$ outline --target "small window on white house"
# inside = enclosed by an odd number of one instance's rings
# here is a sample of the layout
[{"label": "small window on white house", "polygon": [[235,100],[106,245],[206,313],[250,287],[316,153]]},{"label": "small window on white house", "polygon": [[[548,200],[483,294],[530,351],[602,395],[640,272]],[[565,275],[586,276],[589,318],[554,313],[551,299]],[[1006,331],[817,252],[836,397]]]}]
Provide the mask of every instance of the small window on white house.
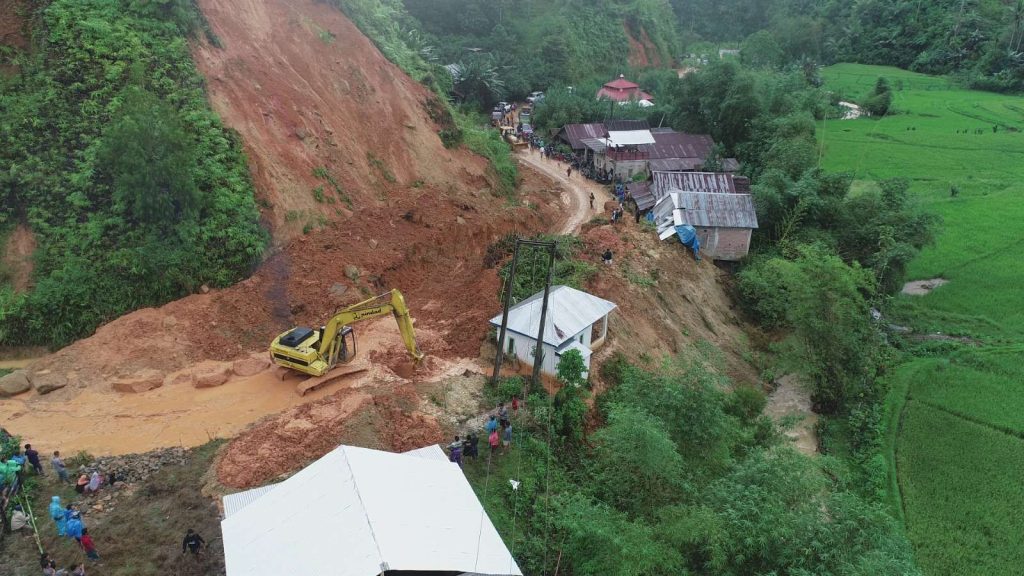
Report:
[{"label": "small window on white house", "polygon": [[510,338],[508,340],[508,352],[506,352],[510,355],[514,354],[514,339]]},{"label": "small window on white house", "polygon": [[584,335],[581,333],[579,336],[579,343],[582,344],[583,344],[584,340]]}]

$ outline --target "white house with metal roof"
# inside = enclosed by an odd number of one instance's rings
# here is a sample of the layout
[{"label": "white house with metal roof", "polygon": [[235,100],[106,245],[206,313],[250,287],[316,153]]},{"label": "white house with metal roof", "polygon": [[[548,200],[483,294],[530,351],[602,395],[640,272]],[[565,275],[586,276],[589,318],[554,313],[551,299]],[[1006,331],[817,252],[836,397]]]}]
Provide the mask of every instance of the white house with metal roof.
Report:
[{"label": "white house with metal roof", "polygon": [[[543,340],[543,353],[541,371],[549,375],[556,375],[557,366],[562,354],[573,349],[580,352],[589,371],[591,352],[604,343],[607,336],[609,315],[616,308],[616,304],[568,286],[551,286]],[[533,366],[537,337],[539,330],[543,295],[543,290],[510,308],[505,340],[500,344],[506,356],[514,356],[526,365]],[[489,322],[500,333],[502,317],[500,313]]]},{"label": "white house with metal roof", "polygon": [[373,576],[412,572],[424,574],[484,574],[496,576],[523,576],[459,467],[448,461],[443,451],[436,446],[400,454],[342,445],[281,483],[223,498],[226,517],[222,523],[227,576],[278,576],[288,574],[309,574],[343,576]]}]

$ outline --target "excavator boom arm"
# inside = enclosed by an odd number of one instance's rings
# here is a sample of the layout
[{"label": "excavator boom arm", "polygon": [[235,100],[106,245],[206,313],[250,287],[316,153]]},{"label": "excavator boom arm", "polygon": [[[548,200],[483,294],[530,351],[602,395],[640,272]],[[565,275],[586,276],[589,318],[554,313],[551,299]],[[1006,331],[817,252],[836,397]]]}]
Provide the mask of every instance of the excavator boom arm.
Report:
[{"label": "excavator boom arm", "polygon": [[329,354],[336,338],[343,327],[359,321],[378,317],[389,313],[393,314],[398,324],[403,341],[410,355],[417,361],[422,359],[423,355],[417,347],[413,322],[403,296],[396,288],[389,292],[353,305],[339,312],[328,321],[321,336],[318,353],[323,357]]}]

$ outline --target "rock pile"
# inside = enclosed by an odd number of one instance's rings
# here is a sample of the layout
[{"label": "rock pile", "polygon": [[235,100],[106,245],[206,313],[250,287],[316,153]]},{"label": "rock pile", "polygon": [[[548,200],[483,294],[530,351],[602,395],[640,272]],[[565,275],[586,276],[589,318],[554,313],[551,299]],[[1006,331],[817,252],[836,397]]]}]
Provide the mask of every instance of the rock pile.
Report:
[{"label": "rock pile", "polygon": [[187,464],[189,460],[189,455],[185,448],[175,447],[139,454],[134,454],[119,456],[97,458],[85,466],[80,467],[79,473],[83,473],[88,470],[99,469],[103,475],[115,472],[118,480],[130,484],[137,483],[143,481],[157,473],[161,468],[169,466],[179,466]]}]

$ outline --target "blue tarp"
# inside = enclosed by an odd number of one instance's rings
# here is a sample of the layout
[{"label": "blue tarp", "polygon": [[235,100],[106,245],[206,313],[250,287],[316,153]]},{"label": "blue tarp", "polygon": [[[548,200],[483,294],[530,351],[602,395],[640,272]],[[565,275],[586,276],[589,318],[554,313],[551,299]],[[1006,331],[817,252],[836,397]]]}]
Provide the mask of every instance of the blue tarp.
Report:
[{"label": "blue tarp", "polygon": [[681,225],[679,226],[675,226],[676,233],[682,244],[692,249],[696,260],[700,261],[700,256],[699,252],[700,248],[700,241],[695,228],[689,225]]}]

